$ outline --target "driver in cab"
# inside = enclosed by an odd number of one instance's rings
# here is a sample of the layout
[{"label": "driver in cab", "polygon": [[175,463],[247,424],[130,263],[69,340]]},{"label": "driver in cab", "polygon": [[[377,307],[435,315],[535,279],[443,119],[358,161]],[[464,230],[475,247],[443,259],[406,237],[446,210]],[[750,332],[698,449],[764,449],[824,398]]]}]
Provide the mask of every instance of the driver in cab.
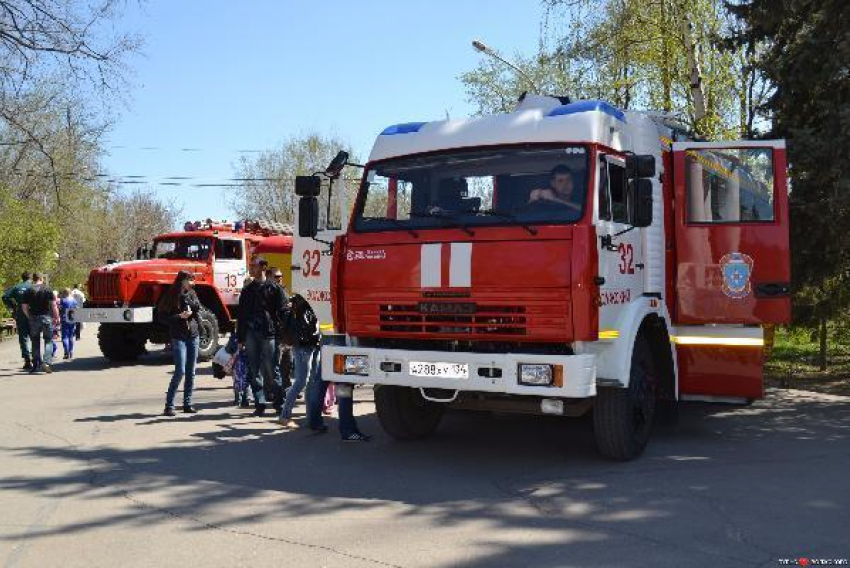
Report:
[{"label": "driver in cab", "polygon": [[558,204],[567,206],[577,210],[581,209],[580,205],[576,203],[573,195],[574,191],[573,172],[565,165],[562,164],[557,166],[551,171],[550,180],[550,188],[534,189],[530,192],[529,196],[528,205],[543,202],[552,202]]}]

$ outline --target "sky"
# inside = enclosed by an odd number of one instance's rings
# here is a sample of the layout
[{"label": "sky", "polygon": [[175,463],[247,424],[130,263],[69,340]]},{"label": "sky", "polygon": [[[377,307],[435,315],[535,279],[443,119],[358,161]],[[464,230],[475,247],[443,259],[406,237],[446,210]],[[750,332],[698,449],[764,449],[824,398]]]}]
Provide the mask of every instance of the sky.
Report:
[{"label": "sky", "polygon": [[194,177],[193,183],[221,183],[232,176],[239,157],[279,146],[288,137],[314,131],[349,141],[357,155],[367,157],[376,134],[393,123],[464,117],[476,110],[468,101],[458,75],[477,66],[481,56],[471,48],[471,41],[479,38],[505,55],[533,52],[538,44],[542,6],[535,0],[457,0],[401,1],[381,0],[300,2],[291,0],[149,0],[141,5],[131,4],[119,26],[138,33],[145,41],[140,53],[129,60],[131,85],[127,102],[108,137],[104,166],[114,176],[147,176],[141,187],[182,208],[184,219],[233,219],[226,189],[158,185],[172,177]]}]

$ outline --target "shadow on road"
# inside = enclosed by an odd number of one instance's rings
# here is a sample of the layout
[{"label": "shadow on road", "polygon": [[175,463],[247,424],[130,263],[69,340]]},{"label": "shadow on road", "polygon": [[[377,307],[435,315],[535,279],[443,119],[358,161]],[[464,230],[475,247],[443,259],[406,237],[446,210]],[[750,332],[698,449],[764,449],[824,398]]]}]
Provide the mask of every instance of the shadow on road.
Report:
[{"label": "shadow on road", "polygon": [[[249,525],[259,532],[276,521],[298,519],[318,521],[322,516],[344,512],[348,523],[357,523],[380,511],[384,523],[415,521],[438,532],[421,538],[439,538],[440,531],[470,532],[469,540],[478,547],[472,559],[451,564],[465,567],[623,564],[623,550],[662,565],[758,564],[804,552],[841,556],[850,505],[845,476],[850,460],[850,406],[845,398],[781,390],[753,407],[740,409],[688,408],[675,432],[658,432],[643,458],[627,463],[611,463],[596,455],[590,421],[451,413],[433,438],[415,443],[398,443],[383,436],[374,414],[358,417],[362,430],[377,434],[372,444],[344,444],[338,438],[333,420],[328,435],[281,431],[270,419],[252,419],[249,411],[209,404],[201,415],[176,418],[205,424],[187,440],[141,449],[28,446],[11,449],[25,458],[57,459],[80,463],[78,475],[9,477],[0,480],[0,490],[28,491],[56,498],[66,495],[95,499],[120,496],[135,503],[121,512],[75,524],[40,528],[34,536],[85,531],[120,524],[139,526],[161,521],[163,513],[202,521],[199,527],[232,530]],[[158,424],[175,420],[136,413],[95,416],[80,421]]]}]

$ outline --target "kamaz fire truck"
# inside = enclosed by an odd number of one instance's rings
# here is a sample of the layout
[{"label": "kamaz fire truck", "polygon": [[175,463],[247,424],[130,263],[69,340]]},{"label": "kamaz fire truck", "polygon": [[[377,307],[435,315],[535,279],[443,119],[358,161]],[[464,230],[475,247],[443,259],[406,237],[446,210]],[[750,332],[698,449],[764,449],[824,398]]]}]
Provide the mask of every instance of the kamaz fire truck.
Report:
[{"label": "kamaz fire truck", "polygon": [[[599,452],[614,459],[632,459],[644,450],[656,412],[684,400],[746,404],[763,396],[764,325],[789,322],[789,239],[784,141],[703,142],[690,140],[684,127],[666,115],[621,110],[605,102],[532,95],[523,98],[514,112],[461,120],[404,123],[388,127],[377,136],[347,228],[328,245],[315,241],[317,259],[332,250],[331,294],[335,331],[322,350],[324,380],[375,385],[376,412],[384,429],[396,439],[422,438],[435,431],[446,408],[572,416],[591,412]],[[316,236],[325,185],[316,178],[298,178],[299,234]]]},{"label": "kamaz fire truck", "polygon": [[187,222],[183,231],[156,236],[150,249],[140,250],[135,261],[110,263],[91,271],[88,281],[88,299],[85,306],[69,312],[69,318],[76,322],[96,322],[100,324],[98,336],[100,349],[107,358],[118,361],[135,359],[144,352],[147,342],[164,344],[169,341],[167,328],[158,322],[155,314],[157,302],[181,269],[196,274],[195,289],[203,306],[200,316],[200,336],[199,359],[209,360],[218,349],[219,336],[234,329],[239,296],[248,275],[248,263],[253,254],[261,253],[268,257],[271,266],[282,270],[288,290],[291,284],[292,229],[289,225],[260,221],[245,221],[233,223],[206,222]]}]

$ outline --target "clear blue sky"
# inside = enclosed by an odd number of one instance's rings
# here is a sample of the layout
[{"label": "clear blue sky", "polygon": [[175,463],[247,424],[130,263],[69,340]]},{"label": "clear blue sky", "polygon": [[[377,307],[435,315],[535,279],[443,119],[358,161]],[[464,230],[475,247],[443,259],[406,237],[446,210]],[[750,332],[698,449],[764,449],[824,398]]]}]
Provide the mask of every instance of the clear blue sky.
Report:
[{"label": "clear blue sky", "polygon": [[[538,43],[542,6],[535,0],[469,1],[465,0],[397,1],[386,0],[297,2],[293,1],[151,0],[139,8],[133,4],[122,25],[144,36],[144,53],[131,59],[133,87],[128,105],[109,136],[105,167],[116,176],[141,175],[157,182],[168,176],[192,176],[213,184],[231,176],[240,151],[273,148],[289,136],[314,130],[350,141],[360,156],[367,156],[375,135],[387,125],[408,121],[467,116],[473,111],[457,76],[475,66],[480,58],[469,45],[477,37],[506,54],[533,51]],[[149,185],[152,191],[183,206],[185,218],[233,218],[225,200],[225,190]]]}]

